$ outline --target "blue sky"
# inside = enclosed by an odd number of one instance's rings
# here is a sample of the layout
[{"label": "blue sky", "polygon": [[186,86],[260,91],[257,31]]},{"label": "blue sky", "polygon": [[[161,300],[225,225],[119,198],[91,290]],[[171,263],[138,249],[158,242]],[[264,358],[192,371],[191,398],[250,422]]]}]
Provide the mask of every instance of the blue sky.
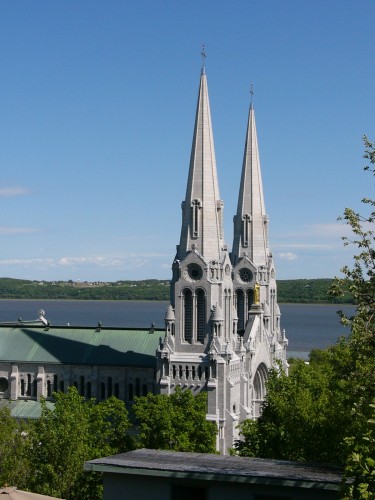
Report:
[{"label": "blue sky", "polygon": [[232,219],[236,209],[251,84],[255,87],[254,101],[267,214],[270,218],[270,240],[279,279],[333,277],[345,263],[350,263],[353,249],[344,249],[340,237],[346,229],[336,220],[346,206],[361,209],[360,198],[374,195],[370,174],[363,173],[363,133],[375,140],[375,68],[373,55],[375,43],[375,2],[371,0],[257,0],[207,1],[53,0],[0,0],[0,145],[0,276],[46,280],[68,279],[116,281],[121,279],[168,278],[180,232],[181,206],[185,193],[201,62],[201,43],[206,44],[206,63],[221,196],[225,204],[225,239],[232,246]]}]

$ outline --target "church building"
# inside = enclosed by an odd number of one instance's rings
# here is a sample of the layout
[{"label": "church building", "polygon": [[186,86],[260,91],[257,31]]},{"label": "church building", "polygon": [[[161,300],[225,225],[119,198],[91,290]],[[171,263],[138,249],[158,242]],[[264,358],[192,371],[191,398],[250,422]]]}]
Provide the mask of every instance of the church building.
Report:
[{"label": "church building", "polygon": [[252,103],[249,112],[237,212],[234,218],[234,231],[232,253],[228,251],[223,232],[223,202],[220,198],[206,74],[203,66],[201,74],[189,171],[185,199],[182,203],[182,223],[180,240],[172,267],[171,302],[165,317],[166,331],[164,342],[158,351],[158,383],[161,393],[170,394],[177,385],[197,393],[205,389],[208,393],[208,418],[218,425],[218,450],[225,454],[238,436],[237,425],[244,419],[257,417],[265,394],[265,383],[268,371],[278,360],[287,371],[286,352],[287,341],[280,327],[280,311],[278,306],[274,262],[269,248],[268,231],[268,219],[265,210],[254,111]]},{"label": "church building", "polygon": [[268,369],[279,363],[287,372],[286,349],[288,341],[280,327],[280,312],[277,302],[277,292],[274,262],[269,248],[268,231],[269,222],[265,210],[253,103],[250,104],[237,211],[234,220],[232,252],[228,251],[223,232],[223,202],[220,198],[206,74],[203,66],[201,73],[190,163],[185,200],[182,204],[182,222],[180,239],[172,266],[171,297],[165,318],[165,331],[155,328],[139,329],[94,327],[90,329],[65,326],[51,327],[42,315],[39,321],[0,324],[0,407],[10,403],[13,415],[20,417],[37,416],[39,401],[42,396],[52,401],[52,392],[58,390],[64,391],[71,385],[75,385],[83,397],[103,399],[115,395],[129,404],[138,396],[153,393],[170,394],[179,386],[196,394],[205,390],[208,395],[208,419],[216,423],[218,428],[217,449],[225,455],[238,435],[237,424],[244,419],[257,417],[264,397]]}]

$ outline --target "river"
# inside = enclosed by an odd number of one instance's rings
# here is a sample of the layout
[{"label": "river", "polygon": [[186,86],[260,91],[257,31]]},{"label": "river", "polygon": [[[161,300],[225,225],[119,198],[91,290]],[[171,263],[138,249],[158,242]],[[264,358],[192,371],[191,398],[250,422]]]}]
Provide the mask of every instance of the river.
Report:
[{"label": "river", "polygon": [[[147,327],[154,323],[156,327],[163,327],[167,302],[149,301],[88,301],[66,300],[0,300],[0,323],[15,321],[20,317],[24,320],[37,319],[39,309],[44,309],[46,318],[55,326],[60,326],[69,324],[73,326],[95,326],[100,320],[103,326],[114,327]],[[349,334],[349,330],[340,324],[337,311],[340,307],[348,314],[354,314],[354,306],[342,306],[327,304],[280,304],[281,316],[281,328],[286,330],[286,335],[289,341],[288,357],[299,357],[307,360],[310,351],[315,348],[324,348],[335,343],[338,337]]]}]

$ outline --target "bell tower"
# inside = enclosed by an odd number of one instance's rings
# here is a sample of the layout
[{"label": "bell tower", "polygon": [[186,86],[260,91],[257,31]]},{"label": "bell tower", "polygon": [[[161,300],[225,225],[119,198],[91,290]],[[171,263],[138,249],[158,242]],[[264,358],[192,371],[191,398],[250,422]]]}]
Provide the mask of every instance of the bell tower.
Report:
[{"label": "bell tower", "polygon": [[223,223],[223,203],[220,198],[206,73],[204,63],[201,71],[186,194],[181,206],[182,218],[180,239],[172,266],[171,297],[165,318],[165,336],[157,352],[157,382],[160,393],[169,394],[178,386],[195,394],[205,390],[208,396],[207,419],[216,423],[218,429],[217,450],[225,454],[238,438],[238,421],[258,416],[260,404],[264,397],[267,374],[275,359],[283,359],[279,322],[280,316],[276,301],[276,282],[272,256],[268,248],[268,218],[265,214],[253,107],[250,108],[238,207],[235,219],[233,251],[231,259],[224,240]]},{"label": "bell tower", "polygon": [[285,354],[287,341],[280,329],[280,311],[277,300],[276,272],[272,254],[269,248],[269,220],[265,208],[254,107],[251,99],[248,119],[237,210],[234,220],[234,233],[231,257],[233,273],[234,300],[238,318],[238,332],[250,354],[248,374],[252,416],[258,416],[265,393],[265,383],[268,368],[278,359],[282,362],[283,367],[287,372],[287,364]]},{"label": "bell tower", "polygon": [[207,418],[216,422],[219,428],[218,448],[223,452],[233,443],[232,428],[228,431],[226,410],[223,406],[225,397],[231,397],[226,393],[228,359],[228,364],[232,362],[236,339],[236,315],[233,302],[232,267],[223,232],[223,212],[224,204],[220,198],[206,73],[203,65],[201,72],[186,194],[182,207],[182,220],[180,240],[172,267],[173,273],[171,284],[171,302],[166,315],[166,336],[160,351],[160,391],[166,393],[172,392],[177,385],[196,391],[208,391],[208,413]]}]

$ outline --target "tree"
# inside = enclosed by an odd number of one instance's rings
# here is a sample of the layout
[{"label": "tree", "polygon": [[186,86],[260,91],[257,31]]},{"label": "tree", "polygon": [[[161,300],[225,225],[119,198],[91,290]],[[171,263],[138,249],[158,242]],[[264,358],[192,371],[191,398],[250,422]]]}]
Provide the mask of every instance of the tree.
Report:
[{"label": "tree", "polygon": [[[358,417],[360,416],[363,424],[367,425],[371,400],[374,396],[374,381],[375,325],[375,251],[374,244],[375,200],[363,198],[362,203],[371,209],[367,215],[360,214],[349,208],[345,209],[342,219],[350,226],[353,238],[343,237],[344,244],[354,246],[356,250],[352,267],[346,266],[342,269],[343,277],[335,279],[331,292],[332,296],[340,296],[347,290],[353,295],[356,305],[356,315],[350,319],[341,313],[341,322],[351,327],[351,334],[347,341],[342,341],[332,351],[332,361],[335,368],[335,372],[339,374],[351,397],[352,404]],[[375,176],[375,152],[374,145],[365,137],[365,158],[371,162],[364,169]]]},{"label": "tree", "polygon": [[54,393],[55,405],[54,409],[47,408],[46,402],[42,399],[42,415],[35,423],[33,431],[33,445],[31,453],[31,459],[33,466],[33,474],[30,487],[40,493],[70,499],[77,498],[91,500],[102,498],[101,474],[84,472],[83,465],[85,461],[120,452],[127,451],[128,442],[126,434],[130,424],[125,406],[123,402],[113,397],[97,404],[94,398],[86,402],[79,394],[75,387],[70,387],[67,393]]},{"label": "tree", "polygon": [[141,446],[153,449],[172,449],[176,451],[181,451],[207,453],[214,453],[216,449],[215,444],[217,429],[215,424],[206,420],[207,406],[207,395],[203,392],[194,397],[190,390],[183,390],[177,386],[175,393],[170,395],[152,395],[151,393],[146,396],[137,398],[133,410],[139,421],[140,432],[139,437]]},{"label": "tree", "polygon": [[[271,372],[267,386],[268,391],[261,416],[257,422],[241,424],[243,439],[236,447],[239,454],[250,454],[267,457],[338,463],[344,465],[347,460],[352,463],[354,453],[359,454],[370,433],[371,403],[375,397],[375,254],[374,243],[375,201],[366,197],[361,201],[370,212],[365,216],[349,208],[345,209],[343,218],[351,229],[352,238],[343,237],[344,245],[353,245],[356,250],[352,266],[346,266],[342,269],[343,277],[335,279],[330,292],[335,299],[349,292],[355,298],[356,314],[350,318],[341,313],[342,324],[350,325],[351,331],[348,338],[342,338],[333,346],[310,357],[310,365],[301,364],[295,367],[289,378],[275,371]],[[364,169],[375,176],[375,145],[365,138],[365,157],[371,164]],[[365,457],[367,452],[363,449]]]},{"label": "tree", "polygon": [[270,371],[267,383],[267,396],[262,408],[262,416],[256,421],[246,420],[239,425],[242,439],[236,442],[235,449],[241,456],[254,456],[266,458],[283,459],[297,461],[336,462],[340,452],[339,442],[336,441],[337,432],[342,426],[335,417],[330,398],[329,381],[324,363],[306,365],[302,360],[294,364],[293,372],[288,376],[276,369]]},{"label": "tree", "polygon": [[348,480],[345,486],[344,500],[359,499],[364,499],[368,500],[375,499],[375,404],[371,404],[370,407],[372,410],[372,418],[368,419],[369,428],[361,436],[347,438],[346,441],[351,449],[347,460],[345,472],[345,478]]},{"label": "tree", "polygon": [[12,417],[9,408],[5,407],[0,409],[0,485],[6,484],[13,485],[17,485],[20,489],[26,486],[30,468],[30,463],[28,459],[28,451],[30,444],[30,434],[27,422],[20,422]]}]

